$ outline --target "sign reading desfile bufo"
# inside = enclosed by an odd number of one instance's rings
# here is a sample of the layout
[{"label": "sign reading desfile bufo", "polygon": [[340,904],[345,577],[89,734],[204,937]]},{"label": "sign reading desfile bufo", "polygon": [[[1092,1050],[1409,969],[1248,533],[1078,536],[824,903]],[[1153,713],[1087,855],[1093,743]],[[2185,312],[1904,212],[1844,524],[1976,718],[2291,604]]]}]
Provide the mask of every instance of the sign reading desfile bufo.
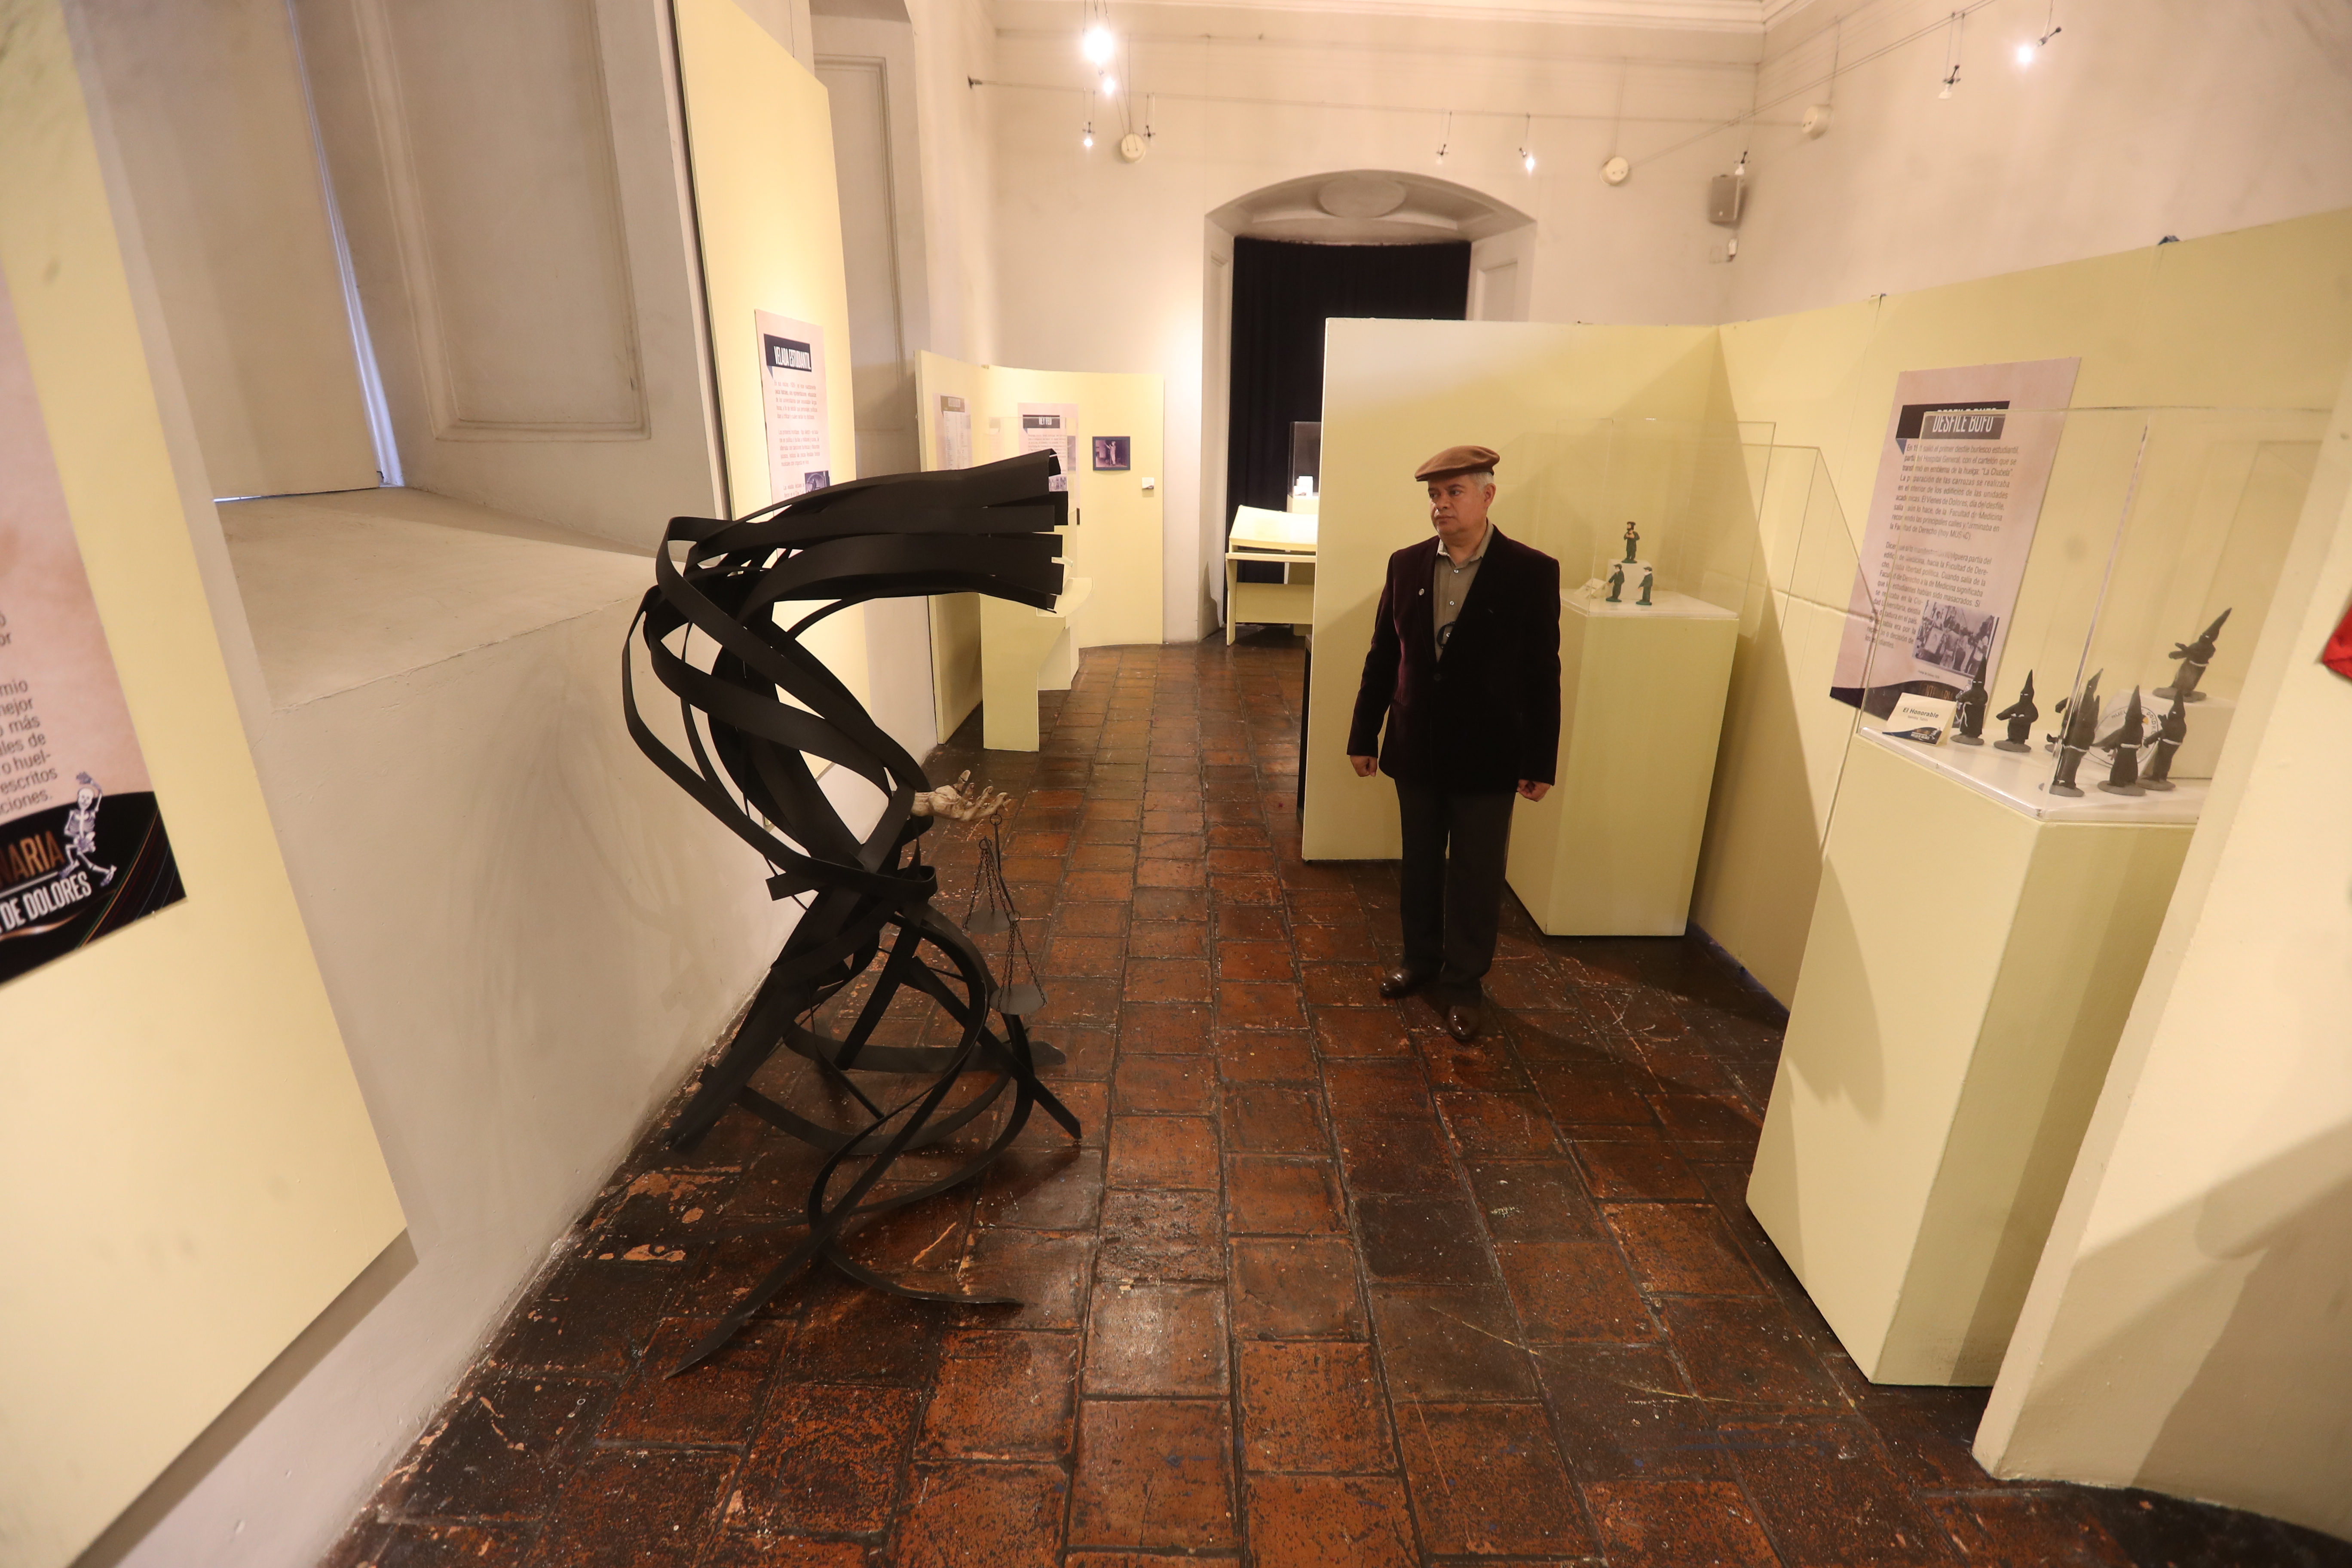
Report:
[{"label": "sign reading desfile bufo", "polygon": [[84,569],[11,301],[0,281],[0,984],[184,897],[180,879]]}]

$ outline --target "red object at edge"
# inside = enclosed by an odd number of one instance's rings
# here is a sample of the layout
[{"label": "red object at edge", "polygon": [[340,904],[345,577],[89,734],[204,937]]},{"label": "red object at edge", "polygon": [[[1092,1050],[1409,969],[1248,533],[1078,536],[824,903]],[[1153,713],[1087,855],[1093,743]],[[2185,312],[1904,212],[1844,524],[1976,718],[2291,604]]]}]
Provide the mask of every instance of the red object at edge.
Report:
[{"label": "red object at edge", "polygon": [[2326,645],[2320,657],[2322,663],[2341,676],[2352,680],[2352,610],[2348,610],[2346,616]]}]

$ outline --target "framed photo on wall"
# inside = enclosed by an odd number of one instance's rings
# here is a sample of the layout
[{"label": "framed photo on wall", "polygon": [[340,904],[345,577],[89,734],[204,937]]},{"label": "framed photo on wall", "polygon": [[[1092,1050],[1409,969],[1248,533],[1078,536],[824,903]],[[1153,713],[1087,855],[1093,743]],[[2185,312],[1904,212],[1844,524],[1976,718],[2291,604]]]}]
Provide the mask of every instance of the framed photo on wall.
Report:
[{"label": "framed photo on wall", "polygon": [[1131,437],[1127,436],[1097,436],[1092,438],[1092,468],[1096,471],[1128,471],[1130,467]]}]

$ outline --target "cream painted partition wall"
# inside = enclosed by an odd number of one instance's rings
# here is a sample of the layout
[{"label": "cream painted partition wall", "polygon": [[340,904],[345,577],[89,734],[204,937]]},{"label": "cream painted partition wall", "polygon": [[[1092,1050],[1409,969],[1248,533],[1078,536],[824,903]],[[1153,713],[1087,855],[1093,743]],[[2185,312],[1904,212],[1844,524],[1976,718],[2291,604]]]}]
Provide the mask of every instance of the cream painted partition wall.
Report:
[{"label": "cream painted partition wall", "polygon": [[[1067,532],[1064,558],[1067,577],[1090,579],[1092,590],[1072,616],[1076,647],[1159,642],[1162,635],[1162,527],[1164,384],[1159,375],[1033,370],[969,363],[926,351],[919,356],[918,379],[920,465],[927,470],[945,467],[940,401],[944,395],[964,399],[970,436],[969,462],[980,465],[1019,454],[1019,409],[1022,404],[1073,404],[1080,410],[1080,471],[1072,480],[1075,524]],[[941,739],[952,733],[980,701],[980,611],[977,595],[932,599],[933,679]],[[1130,437],[1130,466],[1127,472],[1096,472],[1089,449],[1097,435]]]},{"label": "cream painted partition wall", "polygon": [[115,661],[189,891],[185,900],[0,989],[0,1221],[17,1263],[0,1276],[0,1555],[15,1568],[68,1563],[402,1232],[404,1224],[275,840],[205,597],[61,8],[53,0],[5,0],[0,16],[0,258],[45,428]]},{"label": "cream painted partition wall", "polygon": [[[1555,469],[1563,423],[1610,417],[1696,419],[1706,411],[1716,374],[1716,329],[1709,327],[1613,327],[1507,322],[1334,320],[1327,331],[1314,662],[1309,701],[1302,850],[1307,859],[1387,858],[1400,852],[1395,795],[1386,779],[1359,780],[1344,760],[1348,727],[1390,553],[1429,535],[1425,490],[1411,476],[1423,458],[1450,445],[1476,442],[1501,453],[1494,521],[1506,534],[1557,553],[1567,547],[1553,531],[1584,539],[1547,495],[1547,486],[1567,482]],[[1580,584],[1585,576],[1564,560],[1563,583]]]},{"label": "cream painted partition wall", "polygon": [[2352,347],[2352,212],[2338,213],[1721,329],[1722,410],[1774,426],[1777,465],[1818,448],[1820,463],[1811,485],[1783,487],[1763,542],[1773,587],[1769,617],[1736,683],[1692,918],[1783,1000],[1791,997],[1820,872],[1819,854],[1852,712],[1825,699],[1852,555],[1837,560],[1835,524],[1859,538],[1897,374],[1910,369],[2079,355],[2074,406],[2328,407]]},{"label": "cream painted partition wall", "polygon": [[[824,89],[774,37],[731,0],[675,0],[678,53],[730,514],[740,515],[782,499],[772,495],[766,451],[761,346],[753,318],[761,310],[810,322],[823,330],[831,473],[836,482],[856,477],[856,430],[848,310],[828,109]],[[821,622],[803,640],[862,701],[871,701],[864,607],[855,605]]]},{"label": "cream painted partition wall", "polygon": [[2352,1063],[2344,1047],[2352,1005],[2351,822],[2343,808],[2352,768],[2352,684],[2316,663],[2317,651],[2352,603],[2352,376],[2347,377],[2212,791],[1978,1435],[1976,1455],[1993,1472],[2139,1486],[2245,1507],[2352,1539],[2352,1335],[2346,1334],[2345,1282],[2352,1277]]}]

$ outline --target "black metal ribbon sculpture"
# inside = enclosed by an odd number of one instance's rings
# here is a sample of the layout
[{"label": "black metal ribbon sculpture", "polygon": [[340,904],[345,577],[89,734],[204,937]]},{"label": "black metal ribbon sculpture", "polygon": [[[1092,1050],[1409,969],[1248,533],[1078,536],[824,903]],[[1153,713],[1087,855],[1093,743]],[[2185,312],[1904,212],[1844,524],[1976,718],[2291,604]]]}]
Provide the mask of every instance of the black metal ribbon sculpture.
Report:
[{"label": "black metal ribbon sculpture", "polygon": [[[646,726],[635,704],[630,645],[624,647],[622,697],[629,731],[647,757],[776,868],[767,884],[773,899],[813,895],[725,1052],[709,1069],[669,1135],[673,1146],[690,1146],[732,1105],[828,1153],[806,1196],[806,1234],[675,1371],[682,1372],[712,1355],[800,1271],[820,1258],[859,1282],[905,1297],[957,1301],[997,1300],[911,1289],[889,1281],[844,1255],[840,1244],[851,1225],[923,1200],[975,1177],[1003,1154],[1038,1105],[1075,1138],[1078,1121],[1036,1078],[1036,1064],[1058,1065],[1061,1053],[1029,1039],[1021,1016],[1001,1012],[998,981],[967,932],[932,905],[937,873],[920,859],[919,838],[934,818],[917,814],[917,797],[931,788],[919,765],[801,641],[825,616],[871,598],[975,592],[1050,609],[1063,586],[1055,529],[1067,520],[1067,495],[1050,487],[1059,461],[1038,452],[973,468],[857,480],[803,494],[734,521],[673,518],[655,558],[656,579],[630,628],[657,680],[677,699],[690,763]],[[811,1121],[751,1087],[752,1077],[780,1047],[799,1054],[866,1112],[863,1124],[840,1129]],[[1010,1089],[1012,1102],[992,1141],[950,1174],[881,1199],[868,1196],[900,1153],[945,1142],[993,1108]],[[868,1042],[894,997],[908,985],[930,997],[962,1030],[951,1047],[882,1047]],[[818,786],[811,756],[849,770],[887,797],[876,825],[860,838]],[[873,964],[887,942],[889,954],[854,1022],[839,1038],[814,1030],[814,1014]],[[877,1105],[849,1077],[860,1071],[930,1077],[929,1089],[892,1108]],[[941,1114],[959,1081],[970,1071],[993,1075],[986,1087]],[[687,657],[696,631],[716,645],[706,669]],[[829,1190],[845,1161],[867,1162],[837,1198]],[[778,623],[778,605],[822,603],[789,627]]]}]

